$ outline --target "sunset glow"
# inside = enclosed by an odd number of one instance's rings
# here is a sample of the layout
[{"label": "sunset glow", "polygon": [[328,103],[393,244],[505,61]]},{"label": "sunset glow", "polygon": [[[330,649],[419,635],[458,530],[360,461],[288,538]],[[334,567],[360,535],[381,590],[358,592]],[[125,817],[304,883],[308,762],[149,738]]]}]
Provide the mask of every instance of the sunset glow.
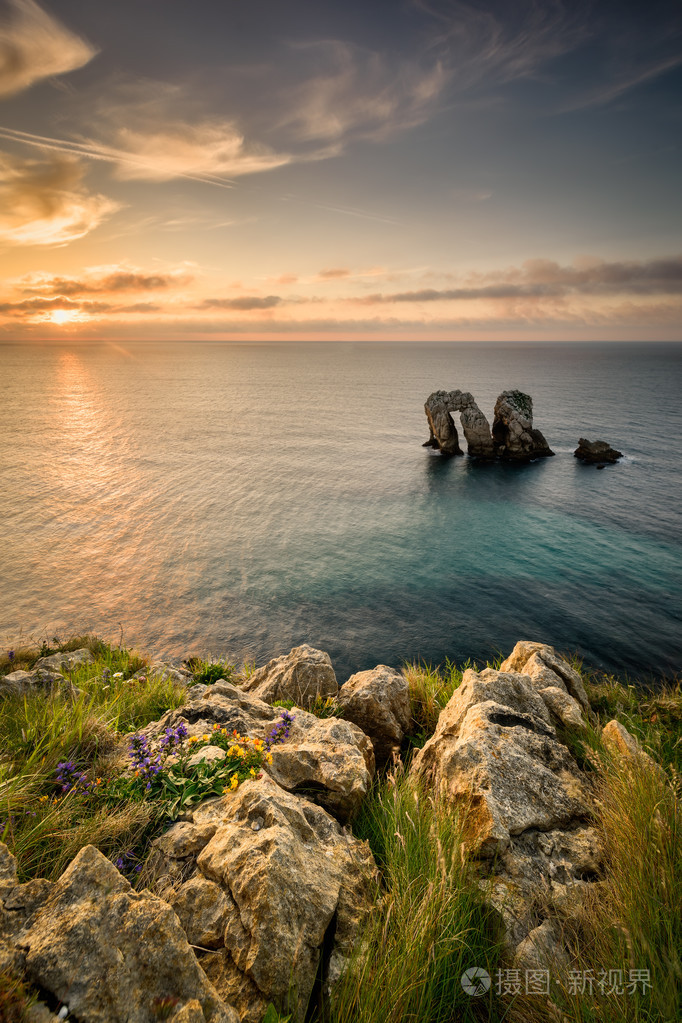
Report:
[{"label": "sunset glow", "polygon": [[299,0],[285,9],[270,0],[248,5],[199,3],[191,15],[181,0],[122,1],[113,20],[84,0],[56,5],[25,0],[0,0],[0,47],[11,57],[0,72],[0,338],[149,339],[679,339],[682,271],[679,189],[680,12],[672,3],[601,5],[530,2],[472,4],[439,0],[321,6]]}]

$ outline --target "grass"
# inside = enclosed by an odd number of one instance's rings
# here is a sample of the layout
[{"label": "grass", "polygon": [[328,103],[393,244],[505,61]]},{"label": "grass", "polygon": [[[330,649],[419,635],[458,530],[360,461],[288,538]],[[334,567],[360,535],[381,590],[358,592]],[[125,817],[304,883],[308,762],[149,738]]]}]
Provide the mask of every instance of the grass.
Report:
[{"label": "grass", "polygon": [[79,691],[74,697],[64,689],[5,697],[0,704],[0,837],[17,857],[21,880],[42,876],[54,880],[83,845],[94,844],[113,860],[134,850],[143,851],[158,823],[156,810],[152,805],[122,800],[119,805],[93,807],[81,794],[71,793],[63,799],[56,779],[57,764],[69,760],[94,779],[109,777],[126,758],[125,735],[160,717],[166,710],[184,703],[185,687],[154,675],[132,676],[148,667],[144,658],[121,647],[113,647],[92,636],[77,636],[56,648],[16,648],[12,659],[5,654],[0,664],[1,672],[16,670],[19,653],[25,670],[30,670],[40,656],[88,647],[95,661],[62,673]]},{"label": "grass", "polygon": [[453,1020],[497,1019],[493,996],[472,999],[464,993],[459,979],[469,966],[485,967],[492,975],[500,957],[500,944],[495,919],[485,906],[483,895],[463,854],[462,839],[464,820],[431,794],[421,791],[400,768],[391,770],[365,802],[353,827],[356,835],[369,841],[382,874],[382,887],[370,922],[359,942],[351,964],[332,993],[323,1018],[333,1023],[449,1023]]}]

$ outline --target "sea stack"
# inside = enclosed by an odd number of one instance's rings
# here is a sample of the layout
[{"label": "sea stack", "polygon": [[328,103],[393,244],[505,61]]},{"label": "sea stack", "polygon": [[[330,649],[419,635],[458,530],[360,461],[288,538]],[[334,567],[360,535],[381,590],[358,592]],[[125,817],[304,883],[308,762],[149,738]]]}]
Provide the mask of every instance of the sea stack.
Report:
[{"label": "sea stack", "polygon": [[554,455],[543,435],[539,430],[533,428],[533,404],[531,396],[518,390],[503,391],[498,398],[495,406],[492,433],[496,453],[499,458],[512,461],[525,461]]},{"label": "sea stack", "polygon": [[580,438],[578,448],[574,451],[574,456],[580,460],[590,464],[613,464],[623,457],[622,452],[618,451],[610,446],[607,442],[601,441],[592,442],[584,438]]},{"label": "sea stack", "polygon": [[458,433],[451,413],[458,412],[470,456],[482,460],[500,459],[514,461],[524,461],[554,455],[541,432],[533,428],[532,415],[532,397],[517,390],[504,391],[498,398],[495,407],[492,433],[488,421],[469,392],[440,390],[432,393],[424,405],[431,435],[423,446],[433,447],[448,455],[462,455]]}]

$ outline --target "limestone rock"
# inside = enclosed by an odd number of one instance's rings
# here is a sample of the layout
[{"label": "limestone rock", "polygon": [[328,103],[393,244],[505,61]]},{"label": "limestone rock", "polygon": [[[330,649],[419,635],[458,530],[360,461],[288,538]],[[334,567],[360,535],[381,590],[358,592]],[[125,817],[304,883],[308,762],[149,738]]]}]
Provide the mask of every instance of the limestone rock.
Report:
[{"label": "limestone rock", "polygon": [[647,754],[638,741],[619,721],[613,719],[602,728],[602,739],[604,744],[611,753],[624,761],[652,771],[661,778],[667,780],[664,770]]},{"label": "limestone rock", "polygon": [[40,658],[35,662],[34,668],[41,668],[53,672],[60,673],[64,671],[70,671],[84,664],[90,664],[94,662],[94,656],[88,648],[82,648],[74,651],[61,652]]},{"label": "limestone rock", "polygon": [[346,822],[354,816],[368,792],[374,775],[375,761],[371,739],[353,722],[333,718],[321,719],[297,710],[288,741],[272,746],[272,763],[265,769],[283,788],[311,799],[318,803],[342,822]]},{"label": "limestone rock", "polygon": [[226,921],[232,905],[232,900],[218,885],[197,873],[168,899],[180,921],[191,945],[206,949],[216,949],[224,947],[224,930]]},{"label": "limestone rock", "polygon": [[338,684],[329,655],[308,645],[304,644],[291,650],[288,654],[273,659],[261,668],[253,672],[240,686],[243,690],[268,703],[280,700],[291,700],[298,706],[308,708],[318,696],[324,698],[337,696]]},{"label": "limestone rock", "polygon": [[587,463],[594,464],[600,463],[605,464],[613,464],[623,457],[622,452],[616,450],[607,443],[603,441],[596,441],[592,442],[584,438],[580,438],[578,446],[574,453],[574,457]]},{"label": "limestone rock", "polygon": [[440,390],[432,393],[425,404],[425,411],[429,425],[430,437],[424,446],[431,446],[439,449],[442,453],[458,455],[463,453],[459,445],[459,438],[451,413],[458,412],[468,447],[469,456],[484,459],[494,458],[494,450],[489,423],[470,393],[457,390],[448,392]]},{"label": "limestone rock", "polygon": [[404,737],[410,730],[411,718],[408,682],[403,674],[385,665],[379,665],[373,669],[356,673],[341,687],[337,700],[345,719],[354,722],[372,741],[377,762],[384,763],[389,759],[394,751],[399,750]]},{"label": "limestone rock", "polygon": [[[320,719],[304,710],[295,707],[288,741],[272,747],[273,763],[265,768],[283,788],[306,795],[345,821],[355,813],[370,787],[375,767],[371,740],[354,723],[334,718]],[[267,739],[282,712],[230,682],[221,681],[211,685],[198,685],[189,690],[187,703],[146,728],[146,735],[160,737],[166,727],[186,723],[189,736],[210,735],[215,724],[255,738]],[[206,750],[199,750],[195,756],[199,759]]]},{"label": "limestone rock", "polygon": [[533,405],[531,397],[518,390],[510,390],[500,393],[495,406],[492,435],[496,456],[505,460],[520,461],[527,461],[541,457],[554,455],[540,431],[533,428]]},{"label": "limestone rock", "polygon": [[195,860],[197,871],[172,897],[177,912],[195,937],[192,905],[200,905],[198,930],[204,929],[216,949],[221,931],[224,948],[201,959],[221,996],[238,1009],[242,1021],[257,1023],[270,1000],[284,1012],[291,991],[296,991],[296,1004],[290,1006],[303,1018],[320,964],[324,975],[337,975],[351,950],[360,923],[372,905],[375,892],[375,865],[368,845],[355,840],[323,808],[287,792],[268,777],[242,783],[238,789],[201,805],[193,813],[192,827],[214,830]]},{"label": "limestone rock", "polygon": [[32,692],[49,692],[53,689],[58,689],[64,693],[74,696],[78,694],[79,690],[59,673],[43,668],[35,668],[30,671],[17,670],[0,678],[0,697],[15,695],[27,695]]},{"label": "limestone rock", "polygon": [[581,708],[577,701],[566,692],[565,688],[556,686],[550,686],[540,690],[540,695],[552,715],[567,728],[582,731],[587,727],[587,723],[582,713]]},{"label": "limestone rock", "polygon": [[167,680],[171,680],[182,685],[190,685],[193,678],[191,671],[171,662],[158,661],[151,664],[149,668],[144,668],[137,672],[136,677],[142,675],[147,677],[151,675]]},{"label": "limestone rock", "polygon": [[472,849],[482,856],[490,856],[508,849],[512,837],[529,829],[550,830],[585,815],[585,797],[579,771],[567,748],[557,741],[545,704],[526,676],[486,669],[479,674],[469,668],[464,674],[462,683],[441,713],[435,733],[413,760],[413,769],[417,776],[430,779],[451,802],[469,807]]},{"label": "limestone rock", "polygon": [[218,746],[210,745],[200,749],[188,759],[187,763],[190,768],[202,762],[212,764],[226,759],[226,751]]},{"label": "limestone rock", "polygon": [[155,999],[177,998],[181,1008],[195,998],[203,1008],[201,1019],[206,1023],[239,1023],[235,1011],[221,1001],[200,967],[170,905],[146,892],[136,893],[116,869],[93,845],[83,847],[53,887],[43,906],[34,914],[19,939],[29,977],[64,1003],[82,1023],[151,1023]]},{"label": "limestone rock", "polygon": [[500,670],[520,672],[530,677],[543,689],[549,686],[564,688],[580,705],[587,714],[590,710],[590,704],[579,673],[566,661],[558,655],[553,647],[539,642],[518,641],[509,657],[502,664]]}]

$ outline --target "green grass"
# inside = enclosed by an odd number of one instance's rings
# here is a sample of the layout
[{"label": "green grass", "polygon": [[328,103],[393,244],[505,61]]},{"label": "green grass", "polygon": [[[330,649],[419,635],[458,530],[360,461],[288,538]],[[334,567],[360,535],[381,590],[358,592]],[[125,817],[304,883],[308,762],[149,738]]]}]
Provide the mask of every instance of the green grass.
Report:
[{"label": "green grass", "polygon": [[[135,850],[141,854],[158,824],[158,807],[124,800],[105,807],[73,792],[63,799],[55,776],[59,762],[72,761],[93,780],[101,776],[103,783],[118,772],[126,759],[125,735],[160,717],[166,710],[183,704],[186,692],[183,685],[148,674],[137,680],[132,675],[148,666],[144,658],[121,647],[113,647],[91,636],[78,636],[59,646],[59,652],[89,647],[95,662],[62,673],[79,691],[75,697],[62,689],[5,697],[0,704],[0,837],[17,857],[21,880],[38,877],[56,878],[83,845],[94,844],[113,859]],[[28,670],[46,650],[22,648],[22,663]],[[4,657],[3,669],[16,670],[18,647],[13,658]]]},{"label": "green grass", "polygon": [[492,996],[474,1000],[464,993],[459,979],[469,966],[481,966],[493,973],[499,960],[500,946],[495,917],[487,910],[475,874],[467,864],[462,849],[463,818],[416,787],[401,769],[390,772],[365,802],[354,825],[354,834],[369,841],[383,878],[373,915],[359,940],[350,966],[333,992],[324,1017],[332,1023],[449,1023],[453,1020],[496,1019],[496,1007]]}]

